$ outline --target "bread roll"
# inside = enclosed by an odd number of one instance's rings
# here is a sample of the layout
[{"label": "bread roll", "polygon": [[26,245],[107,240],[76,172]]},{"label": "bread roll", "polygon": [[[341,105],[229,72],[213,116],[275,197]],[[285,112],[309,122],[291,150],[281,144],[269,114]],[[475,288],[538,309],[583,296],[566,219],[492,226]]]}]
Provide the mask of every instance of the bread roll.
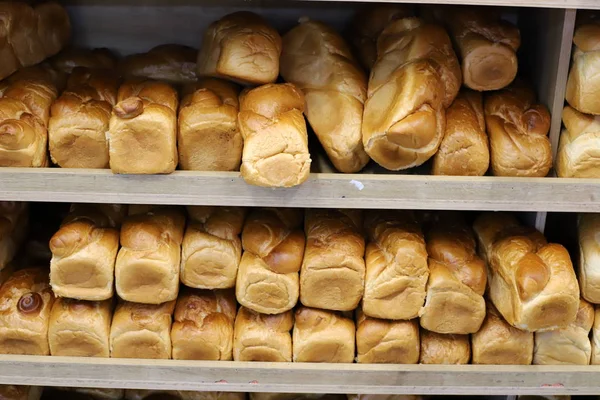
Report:
[{"label": "bread roll", "polygon": [[591,343],[589,337],[590,331],[594,322],[594,307],[589,303],[582,299],[579,303],[579,307],[576,320],[565,328],[547,332],[536,332],[534,337],[535,343],[533,359],[533,364],[538,365],[573,364],[574,365],[586,365],[590,364],[591,354]]},{"label": "bread roll", "polygon": [[470,339],[468,335],[441,334],[425,330],[421,330],[420,335],[420,354],[419,363],[424,364],[468,364],[471,357]]},{"label": "bread roll", "polygon": [[594,305],[594,322],[592,327],[591,344],[591,359],[590,363],[593,365],[600,365],[600,307]]},{"label": "bread roll", "polygon": [[349,173],[361,170],[370,159],[364,150],[361,131],[364,103],[366,99],[367,77],[356,62],[343,38],[329,26],[319,22],[308,21],[301,23],[286,34],[283,39],[283,51],[281,57],[281,76],[288,82],[295,84],[303,91],[305,98],[305,115],[335,168],[341,172]]},{"label": "bread roll", "polygon": [[581,113],[567,105],[563,110],[562,118],[565,128],[561,132],[555,167],[558,177],[577,178],[600,178],[600,116],[592,116]]},{"label": "bread roll", "polygon": [[299,295],[299,272],[301,267],[305,249],[305,236],[301,228],[302,218],[302,211],[293,209],[257,209],[250,214],[244,226],[242,237],[242,243],[244,251],[239,268],[236,285],[236,296],[239,303],[243,306],[260,313],[271,314],[279,314],[290,310],[296,305]]},{"label": "bread roll", "polygon": [[597,94],[600,89],[600,51],[600,25],[596,20],[595,22],[582,24],[576,28],[573,38],[574,50],[573,48],[572,63],[567,82],[566,91],[566,99],[570,106],[583,113],[596,115],[600,115],[600,100]]},{"label": "bread roll", "polygon": [[364,315],[363,311],[359,309],[356,312],[357,327],[356,333],[357,363],[364,363],[416,364],[419,359],[420,346],[419,339],[419,329],[417,320],[403,321],[395,321],[371,318]]},{"label": "bread roll", "polygon": [[534,337],[533,333],[514,328],[507,323],[496,309],[490,302],[486,302],[487,306],[486,317],[480,330],[471,336],[472,364],[515,365],[528,365],[532,363],[534,343]]},{"label": "bread roll", "polygon": [[61,227],[52,237],[49,244],[52,255],[50,266],[50,282],[54,293],[58,296],[86,300],[105,300],[111,298],[114,292],[113,288],[115,264],[119,247],[119,231],[115,228],[112,220],[97,207],[76,207],[63,223]]},{"label": "bread roll", "polygon": [[93,70],[77,68],[71,76],[66,90],[52,105],[48,129],[50,154],[53,162],[58,165],[65,168],[109,168],[109,153],[106,135],[109,125],[112,108],[115,104],[118,87],[118,79],[108,70]]},{"label": "bread roll", "polygon": [[175,306],[175,301],[170,301],[160,304],[154,305],[134,303],[126,301],[120,301],[114,313],[110,333],[110,345],[111,357],[118,358],[171,359],[171,340],[170,336],[172,317]]},{"label": "bread roll", "polygon": [[204,290],[186,289],[179,295],[175,309],[174,320],[171,332],[171,336],[173,351],[173,359],[200,360],[223,360],[228,361],[232,360],[232,350],[235,318],[237,306],[233,290],[218,290],[212,291]]},{"label": "bread roll", "polygon": [[165,83],[153,81],[128,81],[119,88],[117,99],[118,102],[113,109],[107,134],[109,144],[110,168],[114,173],[129,174],[149,174],[170,173],[175,170],[178,160],[176,144],[177,134],[177,121],[178,95],[174,88]]},{"label": "bread roll", "polygon": [[39,386],[27,386],[5,385],[0,385],[0,399],[5,400],[39,400],[41,397],[43,391],[43,387]]},{"label": "bread roll", "polygon": [[133,54],[126,57],[119,63],[118,69],[121,75],[126,78],[142,78],[168,82],[172,84],[183,84],[197,81],[196,70],[196,62],[197,50],[191,47],[175,44],[165,44],[154,47],[145,53]]},{"label": "bread roll", "polygon": [[365,224],[369,241],[366,251],[366,266],[365,293],[362,305],[363,312],[368,316],[375,318],[409,320],[417,317],[425,299],[426,293],[426,286],[429,274],[427,263],[427,254],[424,238],[418,225],[414,220],[414,216],[408,213],[384,211],[379,212],[375,211],[367,213]]},{"label": "bread roll", "polygon": [[105,300],[101,302],[95,302],[58,298],[54,303],[50,316],[48,338],[51,356],[99,357],[109,357],[109,338],[112,315],[112,300]]},{"label": "bread roll", "polygon": [[260,314],[242,306],[238,311],[235,322],[233,350],[233,357],[234,361],[255,361],[278,362],[292,362],[292,337],[291,332],[294,323],[292,311],[274,315]]},{"label": "bread roll", "polygon": [[[533,228],[513,227],[501,228],[503,214],[487,213],[478,217],[474,224],[475,231],[483,243],[487,243],[487,238],[492,237],[492,244],[482,247],[490,249],[488,254],[489,280],[489,293],[491,300],[508,323],[520,329],[531,331],[549,330],[563,328],[575,321],[579,303],[579,288],[569,254],[565,248],[558,244],[548,244],[542,235]],[[489,231],[489,226],[500,227],[495,233]]]},{"label": "bread roll", "polygon": [[579,258],[578,279],[582,297],[586,300],[594,304],[600,304],[600,269],[598,268],[600,265],[600,214],[579,214],[578,220]]},{"label": "bread roll", "polygon": [[0,271],[6,269],[17,253],[24,240],[28,230],[29,214],[27,203],[7,201],[5,202],[0,202]]},{"label": "bread roll", "polygon": [[293,362],[353,363],[355,355],[355,325],[353,320],[338,312],[322,310],[305,307],[298,307],[295,312],[295,320],[293,334]]},{"label": "bread roll", "polygon": [[474,333],[478,331],[485,317],[485,303],[483,296],[486,288],[487,278],[486,266],[482,259],[476,255],[476,242],[472,231],[461,218],[448,217],[437,223],[427,234],[427,246],[429,273],[429,278],[427,284],[427,295],[425,304],[419,312],[421,326],[429,331],[445,334],[465,334]]},{"label": "bread roll", "polygon": [[438,151],[433,158],[432,175],[450,175],[483,176],[488,169],[490,160],[488,139],[485,129],[485,122],[483,110],[482,95],[475,91],[463,90],[446,111],[446,126],[444,135]]},{"label": "bread roll", "polygon": [[41,268],[27,268],[15,272],[0,288],[0,331],[0,354],[49,355],[48,334],[48,329],[50,314],[54,301],[54,297],[48,281],[48,271]]},{"label": "bread roll", "polygon": [[305,253],[300,275],[300,300],[304,306],[329,310],[350,311],[355,309],[363,296],[365,288],[365,242],[362,232],[362,212],[358,210],[338,210],[308,209],[306,213],[305,221],[306,245]]},{"label": "bread roll", "polygon": [[229,82],[217,79],[202,79],[197,84],[187,86],[181,104],[178,119],[178,141],[179,161],[182,169],[187,170],[214,171],[238,171],[241,163],[243,143],[242,136],[238,128],[237,117],[239,106],[238,96],[239,92],[238,88]]},{"label": "bread roll", "polygon": [[239,126],[244,142],[241,169],[242,176],[247,183],[260,186],[273,187],[291,187],[303,183],[309,176],[311,160],[308,150],[308,138],[303,114],[305,101],[302,92],[295,86],[291,84],[268,84],[242,93],[240,97],[240,111],[238,115]]},{"label": "bread roll", "polygon": [[63,51],[51,59],[51,64],[55,69],[71,74],[75,68],[82,67],[92,69],[101,69],[114,70],[117,66],[117,56],[110,50],[106,48],[96,48],[92,49],[76,48],[70,48]]},{"label": "bread roll", "polygon": [[122,227],[120,234],[121,248],[118,253],[115,268],[116,293],[124,300],[150,304],[158,304],[177,299],[179,285],[179,274],[181,251],[185,222],[184,215],[177,209],[165,209],[128,217]]},{"label": "bread roll", "polygon": [[516,84],[502,90],[486,95],[484,105],[485,119],[490,142],[491,165],[493,174],[497,176],[514,176],[543,177],[547,175],[552,165],[552,155],[550,142],[548,136],[550,125],[550,114],[545,106],[536,102],[534,92],[527,87]]},{"label": "bread roll", "polygon": [[250,12],[242,11],[227,15],[210,25],[204,35],[197,61],[197,72],[200,77],[204,76],[221,77],[244,84],[258,85],[275,82],[279,74],[279,60],[282,48],[281,38],[276,30],[271,27],[262,17]]}]

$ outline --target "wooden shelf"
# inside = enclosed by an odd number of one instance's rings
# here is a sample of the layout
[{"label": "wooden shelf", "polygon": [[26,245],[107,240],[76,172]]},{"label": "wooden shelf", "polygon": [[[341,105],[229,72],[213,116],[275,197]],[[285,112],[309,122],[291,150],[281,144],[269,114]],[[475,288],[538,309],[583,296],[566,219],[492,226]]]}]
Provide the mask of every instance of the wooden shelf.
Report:
[{"label": "wooden shelf", "polygon": [[518,178],[486,177],[454,177],[382,174],[312,174],[309,180],[298,187],[287,189],[274,189],[251,186],[245,183],[238,173],[216,172],[178,172],[168,175],[114,175],[108,170],[32,169],[1,168],[0,173],[0,200],[99,203],[256,206],[344,208],[478,210],[600,212],[600,179]]}]

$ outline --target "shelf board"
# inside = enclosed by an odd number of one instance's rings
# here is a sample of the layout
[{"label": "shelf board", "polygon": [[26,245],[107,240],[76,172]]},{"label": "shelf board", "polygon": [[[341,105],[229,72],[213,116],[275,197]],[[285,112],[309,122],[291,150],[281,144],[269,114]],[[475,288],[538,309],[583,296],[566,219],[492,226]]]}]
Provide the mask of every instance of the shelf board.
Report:
[{"label": "shelf board", "polygon": [[54,386],[209,391],[331,393],[464,394],[480,395],[485,394],[509,395],[514,394],[597,394],[600,390],[600,380],[596,379],[600,371],[600,366],[512,366],[446,365],[331,364],[293,363],[264,363],[156,360],[84,358],[1,355],[0,360],[0,384],[13,384]]}]

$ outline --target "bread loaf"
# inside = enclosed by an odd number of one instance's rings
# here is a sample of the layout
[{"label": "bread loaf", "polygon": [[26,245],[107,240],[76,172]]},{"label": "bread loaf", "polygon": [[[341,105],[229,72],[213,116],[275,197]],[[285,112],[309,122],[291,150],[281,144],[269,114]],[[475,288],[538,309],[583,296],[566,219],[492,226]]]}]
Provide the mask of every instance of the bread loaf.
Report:
[{"label": "bread loaf", "polygon": [[487,278],[486,266],[482,259],[476,255],[476,242],[472,231],[461,218],[447,217],[439,221],[427,234],[427,252],[429,256],[429,278],[427,284],[427,295],[425,304],[419,312],[421,326],[429,331],[445,334],[465,334],[474,333],[478,331],[485,317],[485,303],[483,296],[486,288]]},{"label": "bread loaf", "polygon": [[56,88],[59,95],[65,88],[67,83],[68,77],[67,73],[56,68],[48,61],[28,67],[22,68],[0,83],[0,91],[3,91],[9,84],[24,80],[40,80],[45,82]]},{"label": "bread loaf", "polygon": [[369,241],[366,251],[366,266],[365,293],[362,305],[363,312],[368,316],[375,318],[408,320],[417,317],[425,299],[426,293],[426,286],[429,274],[427,263],[427,253],[423,235],[412,214],[400,212],[381,211],[367,212],[365,224]]},{"label": "bread loaf", "polygon": [[52,105],[48,129],[50,154],[53,162],[61,167],[70,168],[109,168],[109,154],[106,133],[109,127],[112,108],[115,104],[118,87],[118,80],[108,71],[76,68],[70,78],[67,89]]},{"label": "bread loaf", "polygon": [[579,251],[578,280],[582,297],[589,302],[596,304],[600,303],[600,269],[598,268],[600,265],[600,215],[596,214],[580,214],[578,217],[578,227]]},{"label": "bread loaf", "polygon": [[126,57],[119,63],[118,68],[120,74],[127,79],[137,78],[149,79],[167,82],[174,84],[183,84],[197,81],[196,70],[196,62],[197,50],[191,47],[174,44],[164,44],[153,48],[145,53],[133,54]]},{"label": "bread loaf", "polygon": [[239,92],[238,88],[229,82],[217,79],[202,79],[197,83],[186,87],[184,96],[181,103],[178,118],[178,142],[179,160],[181,169],[188,170],[213,171],[238,171],[241,162],[243,143],[242,136],[238,128],[237,117],[239,106],[238,96]]},{"label": "bread loaf", "polygon": [[302,92],[295,86],[291,84],[268,84],[242,93],[240,97],[240,111],[238,115],[239,128],[244,140],[241,169],[242,176],[246,182],[254,185],[270,187],[289,187],[301,184],[309,177],[311,159],[308,150],[308,138],[303,114],[305,101]]},{"label": "bread loaf", "polygon": [[574,49],[572,55],[572,63],[567,82],[566,91],[566,99],[570,106],[583,113],[596,115],[600,115],[600,100],[597,94],[600,89],[600,24],[596,21],[579,25],[576,29],[573,38]]},{"label": "bread loaf", "polygon": [[301,267],[305,249],[305,236],[301,228],[302,220],[302,211],[293,209],[257,209],[251,213],[246,221],[242,235],[242,243],[244,251],[239,268],[236,285],[236,296],[239,303],[243,306],[260,313],[271,314],[279,314],[290,310],[295,306],[299,296],[299,272]]},{"label": "bread loaf", "polygon": [[113,52],[106,48],[96,48],[92,49],[76,48],[69,48],[54,56],[50,61],[51,65],[56,69],[71,74],[75,68],[82,67],[90,69],[99,69],[114,70],[117,66],[117,57]]},{"label": "bread loaf", "polygon": [[468,364],[471,357],[471,351],[469,335],[464,335],[442,334],[428,331],[423,329],[420,333],[420,354],[419,363],[424,364]]},{"label": "bread loaf", "polygon": [[101,357],[110,357],[109,338],[112,315],[112,300],[105,300],[101,302],[95,302],[58,298],[54,303],[50,316],[48,338],[51,356]]},{"label": "bread loaf", "polygon": [[237,306],[233,290],[217,290],[213,291],[192,289],[186,289],[179,295],[175,309],[174,320],[171,332],[171,336],[173,352],[173,359],[202,360],[223,360],[228,361],[232,360],[232,350],[235,318]]},{"label": "bread loaf", "polygon": [[357,324],[356,335],[357,363],[366,363],[415,364],[419,361],[420,348],[419,337],[419,328],[417,320],[403,321],[397,321],[378,319],[368,317],[359,309],[356,310],[356,320]]},{"label": "bread loaf", "polygon": [[570,257],[566,249],[558,244],[548,244],[542,235],[533,228],[515,227],[502,228],[494,234],[486,230],[490,225],[501,227],[503,214],[482,214],[474,223],[475,232],[485,244],[488,233],[493,238],[491,246],[483,246],[490,249],[488,254],[489,280],[489,293],[491,300],[508,323],[520,329],[531,331],[549,330],[563,328],[575,321],[579,303],[579,288]]},{"label": "bread loaf", "polygon": [[111,219],[98,208],[93,206],[84,207],[80,206],[73,210],[63,223],[61,227],[52,237],[49,244],[52,255],[50,266],[50,281],[54,293],[58,296],[86,300],[105,300],[111,298],[114,292],[113,288],[115,264],[119,247],[119,232]]},{"label": "bread loaf", "polygon": [[242,249],[240,234],[242,230],[245,214],[245,210],[237,207],[198,207],[188,207],[190,220],[183,240],[181,266],[181,282],[187,286],[206,289],[222,289],[234,287],[241,257]]},{"label": "bread loaf", "polygon": [[158,304],[177,299],[179,285],[179,275],[182,243],[185,224],[184,214],[177,209],[162,209],[155,212],[130,216],[123,224],[120,235],[121,248],[118,253],[115,268],[116,293],[124,300],[150,304]]},{"label": "bread loaf", "polygon": [[17,253],[24,240],[28,230],[29,214],[27,203],[7,201],[5,202],[0,202],[0,271],[6,269]]},{"label": "bread loaf", "polygon": [[590,363],[593,365],[600,365],[600,307],[595,306],[594,311],[594,322],[592,327],[591,342],[591,358]]},{"label": "bread loaf", "polygon": [[485,121],[481,94],[473,91],[463,90],[446,111],[446,126],[444,135],[438,151],[433,158],[432,175],[461,175],[484,176],[488,168],[490,159],[488,138],[485,129]]},{"label": "bread loaf", "polygon": [[552,154],[548,134],[550,126],[550,114],[545,106],[536,102],[534,92],[529,88],[519,84],[513,84],[508,88],[486,95],[484,105],[485,119],[490,142],[491,154],[491,165],[493,174],[497,176],[514,176],[543,177],[547,175],[552,165]]},{"label": "bread loaf", "polygon": [[286,34],[283,39],[283,51],[281,57],[281,75],[286,81],[294,84],[303,91],[305,98],[305,114],[308,121],[336,169],[342,172],[350,173],[360,171],[370,159],[364,150],[361,131],[364,103],[366,99],[367,77],[356,62],[343,38],[330,27],[320,22],[308,21],[301,23]]},{"label": "bread loaf", "polygon": [[533,333],[514,328],[507,323],[493,305],[488,300],[487,304],[486,317],[479,331],[471,335],[472,360],[472,364],[515,365],[528,365],[532,363],[534,343],[534,337]]},{"label": "bread loaf", "polygon": [[558,176],[570,178],[600,178],[600,116],[593,116],[580,113],[570,106],[566,106],[563,110],[562,118],[565,128],[561,132],[555,167]]},{"label": "bread loaf", "polygon": [[306,211],[305,221],[306,247],[300,277],[300,300],[304,306],[329,310],[348,311],[354,310],[358,305],[364,294],[365,280],[365,242],[362,232],[362,212],[358,210],[334,210],[310,209]]},{"label": "bread loaf", "polygon": [[294,323],[292,311],[274,315],[260,314],[242,306],[238,311],[235,322],[233,350],[233,357],[234,361],[255,361],[278,362],[292,362],[292,337],[291,332]]},{"label": "bread loaf", "polygon": [[27,386],[5,385],[0,385],[0,399],[5,400],[39,400],[41,397],[43,391],[43,387],[39,386]]},{"label": "bread loaf", "polygon": [[48,329],[50,314],[54,301],[54,297],[48,281],[48,271],[41,268],[26,268],[16,272],[0,287],[0,354],[49,355],[48,334]]},{"label": "bread loaf", "polygon": [[177,120],[178,96],[176,91],[169,84],[153,81],[128,81],[119,88],[117,99],[118,102],[113,109],[107,134],[109,144],[110,168],[114,173],[131,174],[148,174],[169,173],[174,171],[178,163],[176,142],[177,136]]},{"label": "bread loaf", "polygon": [[279,60],[282,48],[281,38],[276,30],[271,27],[262,17],[250,12],[242,11],[227,15],[210,25],[204,35],[197,61],[197,72],[200,77],[204,76],[221,77],[244,84],[257,85],[276,82],[279,72]]},{"label": "bread loaf", "polygon": [[120,301],[114,313],[110,333],[110,353],[112,358],[135,358],[158,359],[171,359],[171,340],[170,336],[172,317],[176,301],[170,301],[160,304],[154,305],[134,303],[126,301]]},{"label": "bread loaf", "polygon": [[574,365],[586,365],[590,364],[591,354],[591,343],[589,337],[590,331],[594,322],[594,307],[589,303],[582,299],[580,301],[576,320],[565,328],[555,330],[546,332],[536,332],[534,337],[535,343],[533,359],[533,364],[538,365],[573,364]]}]

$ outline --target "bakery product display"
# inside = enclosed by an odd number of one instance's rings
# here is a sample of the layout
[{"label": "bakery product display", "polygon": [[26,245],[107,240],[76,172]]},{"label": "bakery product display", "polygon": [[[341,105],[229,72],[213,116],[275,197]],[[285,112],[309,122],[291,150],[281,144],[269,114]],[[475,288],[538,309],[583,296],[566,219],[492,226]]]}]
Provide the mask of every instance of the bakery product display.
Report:
[{"label": "bakery product display", "polygon": [[417,320],[401,321],[397,321],[378,319],[367,317],[359,308],[356,312],[356,345],[357,355],[356,362],[362,363],[416,364],[419,360],[420,347],[419,336],[419,328]]},{"label": "bakery product display", "polygon": [[149,79],[168,82],[174,84],[181,84],[193,82],[197,81],[196,70],[196,60],[197,50],[191,47],[174,44],[164,44],[150,49],[148,52],[130,55],[119,61],[118,70],[123,77],[130,79],[137,78]]},{"label": "bakery product display", "polygon": [[533,358],[533,364],[538,365],[571,364],[574,365],[589,365],[591,357],[591,343],[589,337],[590,331],[594,322],[594,307],[589,303],[582,299],[580,301],[576,320],[565,328],[544,332],[536,332],[534,337],[535,343]]},{"label": "bakery product display", "polygon": [[307,209],[305,219],[306,247],[300,275],[300,301],[305,306],[329,310],[348,311],[354,310],[358,305],[364,294],[365,280],[365,242],[362,232],[363,213],[358,210],[333,210]]},{"label": "bakery product display", "polygon": [[600,272],[598,269],[600,253],[600,215],[596,214],[580,214],[578,218],[578,232],[579,248],[578,271],[578,280],[581,292],[581,296],[588,301],[594,304],[600,304]]},{"label": "bakery product display", "polygon": [[550,114],[545,106],[536,102],[535,95],[533,91],[522,83],[518,82],[500,91],[486,94],[484,101],[485,120],[490,142],[490,152],[492,173],[497,176],[511,176],[542,177],[546,176],[552,166],[552,153],[548,134],[550,127]]},{"label": "bakery product display", "polygon": [[446,111],[446,124],[444,136],[438,150],[433,158],[432,175],[451,175],[484,176],[489,167],[490,156],[488,138],[486,133],[482,97],[480,93],[468,90],[463,90]]},{"label": "bakery product display", "polygon": [[127,174],[149,174],[170,173],[174,171],[178,162],[177,148],[176,144],[177,136],[177,121],[178,95],[175,89],[167,83],[147,80],[143,81],[127,81],[120,86],[117,97],[117,103],[113,108],[107,135],[109,146],[110,168],[114,173]]},{"label": "bakery product display", "polygon": [[[8,268],[9,264],[18,252],[19,248],[23,243],[29,227],[29,208],[26,202],[0,201],[0,272]],[[0,284],[4,281],[3,279]]]},{"label": "bakery product display", "polygon": [[174,320],[171,331],[172,351],[172,359],[205,360],[232,360],[232,354],[234,327],[237,306],[233,290],[213,290],[215,291],[192,289],[183,289],[178,298],[174,314]]},{"label": "bakery product display", "polygon": [[242,235],[242,243],[244,251],[239,267],[236,285],[236,296],[239,303],[243,306],[260,313],[271,314],[279,314],[290,310],[295,306],[299,296],[299,272],[302,264],[305,248],[305,236],[301,228],[302,220],[302,211],[294,209],[255,209],[247,218]]},{"label": "bakery product display", "polygon": [[224,80],[207,78],[185,87],[178,115],[178,147],[180,168],[186,170],[213,171],[237,171],[241,163],[243,143],[242,136],[238,128],[237,117],[239,106],[238,96],[239,90],[237,86]]},{"label": "bakery product display", "polygon": [[69,74],[73,72],[73,70],[79,67],[90,69],[100,69],[113,70],[116,68],[118,60],[116,55],[110,50],[106,48],[96,48],[92,49],[72,47],[64,50],[55,56],[51,58],[50,63],[52,67],[58,70]]},{"label": "bakery product display", "polygon": [[53,305],[49,320],[48,339],[51,355],[56,356],[99,357],[109,357],[110,353],[109,346],[109,338],[112,315],[112,300],[106,300],[99,302],[94,302],[61,298],[57,298]]},{"label": "bakery product display", "polygon": [[520,47],[521,41],[519,29],[510,23],[501,19],[499,12],[488,8],[464,8],[445,9],[445,19],[450,30],[460,58],[463,78],[465,86],[478,91],[488,91],[502,89],[511,83],[516,77],[518,68],[517,51]]},{"label": "bakery product display", "polygon": [[596,115],[600,115],[600,101],[597,96],[598,86],[600,83],[598,71],[600,70],[600,26],[599,22],[591,20],[576,27],[573,39],[573,44],[572,61],[566,88],[566,99],[570,106],[583,113]]},{"label": "bakery product display", "polygon": [[427,280],[429,276],[429,271],[427,263],[427,254],[424,237],[414,215],[408,212],[380,211],[371,211],[366,214],[365,225],[369,242],[367,246],[365,258],[366,264],[365,291],[362,306],[363,311],[367,316],[386,319],[405,320],[416,318],[425,301]]},{"label": "bakery product display", "polygon": [[504,227],[503,213],[484,213],[474,222],[474,229],[485,249],[490,249],[487,255],[489,275],[489,291],[490,299],[508,323],[520,329],[531,331],[549,330],[566,327],[575,321],[579,304],[580,292],[569,254],[562,245],[552,243],[548,244],[542,234],[533,228],[514,226]]},{"label": "bakery product display", "polygon": [[367,90],[367,78],[352,55],[350,50],[342,37],[330,27],[322,23],[314,21],[302,22],[283,37],[283,49],[280,61],[280,68],[283,79],[294,84],[303,91],[305,99],[305,115],[332,163],[338,171],[348,173],[360,171],[370,160],[363,147],[361,130],[364,104]]},{"label": "bakery product display", "polygon": [[600,178],[600,158],[598,154],[600,147],[598,140],[600,137],[600,116],[587,115],[579,112],[570,106],[566,106],[563,110],[562,119],[565,127],[561,132],[556,161],[555,166],[556,172],[559,177],[572,178]]},{"label": "bakery product display", "polygon": [[185,223],[184,214],[177,208],[167,208],[128,217],[122,225],[120,236],[121,248],[118,253],[115,266],[115,281],[116,291],[120,298],[128,301],[151,304],[158,304],[177,299],[179,285],[179,277],[181,253],[181,245],[183,238]]},{"label": "bakery product display", "polygon": [[0,399],[7,400],[38,400],[42,397],[43,387],[39,386],[28,386],[6,385],[0,385]]},{"label": "bakery product display", "polygon": [[171,339],[170,335],[173,311],[175,306],[175,300],[156,305],[143,304],[124,301],[120,301],[115,310],[110,331],[110,356],[114,358],[138,358],[167,359],[171,358]]},{"label": "bakery product display", "polygon": [[240,131],[244,140],[241,169],[241,175],[248,184],[269,187],[291,187],[303,183],[309,176],[311,160],[308,150],[308,137],[303,114],[305,101],[302,92],[295,85],[287,84],[267,84],[251,90],[244,90],[240,96],[240,111],[238,115],[238,122]]},{"label": "bakery product display", "polygon": [[233,350],[233,360],[238,361],[292,362],[292,336],[291,332],[294,325],[294,317],[292,311],[274,315],[261,314],[241,306],[238,311],[235,322]]},{"label": "bakery product display", "polygon": [[471,357],[471,348],[469,335],[440,334],[423,329],[420,333],[420,351],[419,364],[468,364]]},{"label": "bakery product display", "polygon": [[486,289],[487,275],[485,263],[476,255],[476,243],[473,232],[460,217],[454,216],[442,217],[427,234],[427,246],[429,274],[429,278],[427,283],[425,304],[419,312],[421,326],[429,331],[445,334],[465,334],[474,333],[478,331],[485,317],[485,303],[483,296]]},{"label": "bakery product display", "polygon": [[244,10],[227,15],[211,24],[205,32],[197,61],[197,73],[200,77],[204,76],[221,77],[244,84],[257,85],[276,82],[279,72],[279,60],[282,48],[281,38],[278,32],[274,29],[259,15]]},{"label": "bakery product display", "polygon": [[0,288],[0,331],[0,354],[49,355],[48,334],[48,328],[51,310],[55,298],[48,281],[48,271],[41,268],[27,268],[16,271]]}]

